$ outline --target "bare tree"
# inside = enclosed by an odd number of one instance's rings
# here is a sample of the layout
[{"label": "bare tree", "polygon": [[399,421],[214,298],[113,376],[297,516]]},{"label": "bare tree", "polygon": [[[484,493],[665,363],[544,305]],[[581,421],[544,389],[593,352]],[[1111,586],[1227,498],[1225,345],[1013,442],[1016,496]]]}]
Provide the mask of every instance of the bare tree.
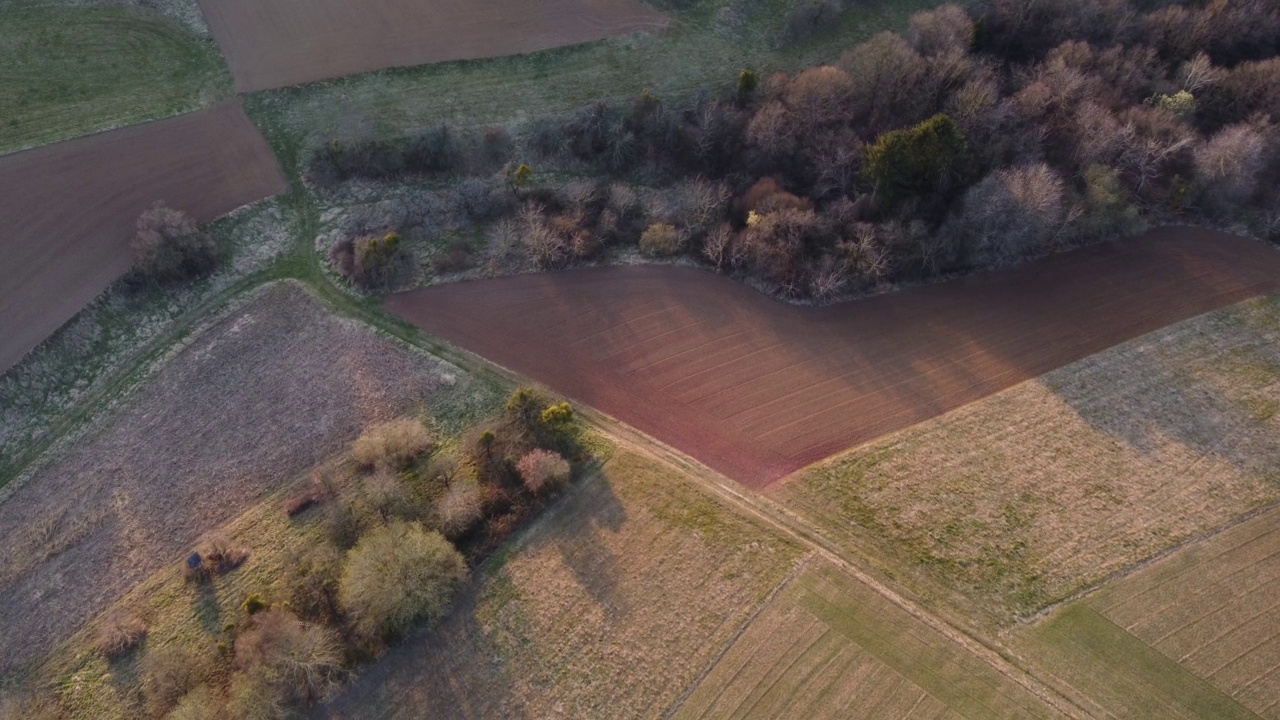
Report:
[{"label": "bare tree", "polygon": [[1265,166],[1264,151],[1267,143],[1261,132],[1249,125],[1239,124],[1226,127],[1213,136],[1208,142],[1196,149],[1194,156],[1198,184],[1202,195],[1211,210],[1226,211],[1241,203],[1246,202],[1256,192],[1258,178]]},{"label": "bare tree", "polygon": [[1214,66],[1208,55],[1203,52],[1198,52],[1195,56],[1183,63],[1178,72],[1178,79],[1182,89],[1194,94],[1205,88],[1218,84],[1222,79],[1222,72]]}]

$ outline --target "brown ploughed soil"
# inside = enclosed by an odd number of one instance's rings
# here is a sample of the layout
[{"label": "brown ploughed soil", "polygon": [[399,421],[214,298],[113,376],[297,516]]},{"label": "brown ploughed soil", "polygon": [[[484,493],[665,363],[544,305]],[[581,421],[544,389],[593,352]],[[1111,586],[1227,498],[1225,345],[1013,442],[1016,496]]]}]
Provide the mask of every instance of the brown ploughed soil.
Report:
[{"label": "brown ploughed soil", "polygon": [[368,424],[392,417],[426,400],[455,381],[458,371],[430,357],[408,351],[365,327],[332,315],[317,301],[294,284],[271,285],[251,303],[221,319],[191,340],[92,434],[54,452],[51,464],[6,488],[0,499],[0,656],[0,676],[48,652],[135,585],[172,562],[175,567],[203,533],[219,527],[349,443]]},{"label": "brown ploughed soil", "polygon": [[694,269],[652,266],[603,268],[444,285],[391,296],[387,308],[427,330],[644,430],[748,486],[759,488],[831,454],[945,412],[1165,325],[1280,288],[1280,253],[1267,246],[1220,233],[1188,228],[1166,228],[1126,241],[1095,246],[1011,268],[823,308],[794,307],[770,299],[733,280]]},{"label": "brown ploughed soil", "polygon": [[198,0],[234,75],[237,91],[246,92],[282,87],[385,68],[520,54],[666,26],[667,17],[638,0],[499,0],[491,2],[464,0]]},{"label": "brown ploughed soil", "polygon": [[6,260],[0,266],[0,373],[9,368],[86,305],[132,265],[130,244],[138,215],[159,200],[203,222],[286,189],[285,180],[267,144],[236,101],[227,101],[205,110],[0,157],[0,252]]}]

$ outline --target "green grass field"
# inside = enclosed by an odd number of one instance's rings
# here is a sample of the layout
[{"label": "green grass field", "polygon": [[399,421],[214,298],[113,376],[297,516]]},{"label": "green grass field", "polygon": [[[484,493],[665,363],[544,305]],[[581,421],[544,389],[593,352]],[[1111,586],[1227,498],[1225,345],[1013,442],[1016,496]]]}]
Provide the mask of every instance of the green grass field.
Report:
[{"label": "green grass field", "polygon": [[125,8],[85,8],[21,3],[0,7],[0,98],[4,98],[0,124],[0,154],[179,113],[208,105],[230,93],[231,81],[216,44],[156,14]]},{"label": "green grass field", "polygon": [[313,142],[352,132],[376,132],[394,135],[444,122],[467,126],[502,124],[566,112],[598,98],[632,98],[646,89],[667,99],[702,87],[719,89],[730,87],[743,67],[763,72],[794,69],[836,60],[842,51],[884,29],[904,30],[910,14],[941,4],[939,0],[889,0],[851,9],[844,14],[841,26],[807,42],[782,48],[778,42],[788,9],[796,4],[787,0],[756,0],[732,4],[749,8],[741,25],[728,24],[721,16],[726,0],[695,0],[678,10],[663,2],[653,3],[677,19],[669,30],[514,57],[449,63],[371,73],[253,96],[247,106],[255,118],[272,118],[271,123],[286,128],[296,141]]}]

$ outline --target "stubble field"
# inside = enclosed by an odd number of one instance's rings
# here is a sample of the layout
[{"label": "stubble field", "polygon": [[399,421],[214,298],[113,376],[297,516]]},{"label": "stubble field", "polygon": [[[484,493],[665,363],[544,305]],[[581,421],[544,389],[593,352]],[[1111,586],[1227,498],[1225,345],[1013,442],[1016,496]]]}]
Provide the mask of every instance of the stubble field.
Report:
[{"label": "stubble field", "polygon": [[664,15],[638,0],[505,0],[499,3],[476,3],[465,0],[431,0],[427,2],[393,0],[353,3],[342,0],[300,2],[296,0],[199,0],[208,22],[231,68],[238,91],[248,92],[282,87],[385,68],[520,54],[663,27],[668,23]]},{"label": "stubble field", "polygon": [[608,413],[688,453],[735,480],[757,489],[834,453],[935,416],[1164,325],[1274,289],[1280,281],[1280,254],[1261,244],[1207,231],[1164,229],[1133,240],[1089,248],[1015,268],[822,308],[799,308],[775,302],[734,281],[689,268],[621,267],[522,276],[441,286],[391,296],[387,309],[435,334]]},{"label": "stubble field", "polygon": [[0,249],[7,259],[0,280],[0,371],[6,370],[84,307],[133,265],[130,243],[139,214],[160,200],[203,222],[286,189],[285,179],[267,144],[233,99],[202,111],[0,157]]},{"label": "stubble field", "polygon": [[1266,296],[1168,327],[1017,386],[995,396],[869,444],[796,475],[771,495],[829,538],[897,569],[923,595],[945,598],[971,616],[1001,626],[1070,597],[1168,548],[1280,499],[1280,402],[1280,299]]},{"label": "stubble field", "polygon": [[1106,588],[1088,599],[1086,605],[1264,718],[1280,718],[1280,623],[1275,616],[1280,594],[1280,511],[1272,510],[1168,557],[1160,562]]}]

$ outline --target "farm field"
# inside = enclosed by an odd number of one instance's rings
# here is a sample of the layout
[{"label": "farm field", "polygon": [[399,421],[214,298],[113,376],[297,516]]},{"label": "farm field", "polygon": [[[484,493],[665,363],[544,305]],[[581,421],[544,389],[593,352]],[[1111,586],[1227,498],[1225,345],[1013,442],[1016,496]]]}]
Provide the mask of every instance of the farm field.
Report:
[{"label": "farm field", "polygon": [[98,295],[132,265],[131,239],[138,215],[159,200],[204,221],[285,190],[285,179],[266,143],[234,99],[201,111],[0,157],[0,229],[0,248],[7,258],[0,293],[0,371],[6,370]]},{"label": "farm field", "polygon": [[1203,541],[1195,543],[1130,576],[1107,586],[1086,600],[1083,604],[1263,717],[1280,719],[1280,627],[1274,615],[1280,592],[1280,511],[1272,510]]},{"label": "farm field", "polygon": [[905,718],[1059,717],[1059,712],[881,596],[828,563],[814,561],[759,614],[673,713],[675,718],[813,718],[834,717]]},{"label": "farm field", "polygon": [[480,570],[466,595],[436,630],[409,638],[368,669],[319,714],[332,718],[420,717],[425,707],[436,717],[482,718],[609,717],[656,717],[675,701],[799,561],[803,549],[699,490],[690,478],[638,452],[619,447],[596,475],[582,482]]},{"label": "farm field", "polygon": [[231,78],[213,41],[150,12],[118,7],[71,7],[17,0],[0,6],[0,97],[4,97],[4,111],[0,121],[0,154],[184,112],[213,104],[231,91]]},{"label": "farm field", "polygon": [[881,439],[797,474],[770,496],[828,538],[893,570],[920,595],[946,600],[972,617],[1000,627],[1083,591],[1174,545],[1280,500],[1280,454],[1276,388],[1280,386],[1280,299],[1271,296],[1248,301],[1156,331],[935,419]]},{"label": "farm field", "polygon": [[172,563],[204,533],[223,524],[351,441],[367,424],[390,417],[428,399],[465,389],[470,377],[428,355],[411,352],[364,327],[329,314],[320,303],[295,284],[270,285],[176,349],[142,388],[124,400],[100,426],[53,449],[46,464],[4,488],[0,505],[0,543],[6,550],[0,566],[0,675],[10,674],[47,652],[139,582]]},{"label": "farm field", "polygon": [[496,4],[446,0],[415,2],[400,0],[354,3],[337,0],[304,3],[297,0],[200,0],[200,4],[230,66],[238,92],[252,92],[386,68],[525,53],[666,26],[666,16],[638,0],[506,0]]},{"label": "farm field", "polygon": [[514,277],[435,287],[393,295],[387,309],[435,334],[608,413],[680,449],[749,487],[761,488],[831,454],[938,415],[1145,332],[1277,288],[1280,254],[1263,245],[1206,231],[1164,229],[1124,243],[1096,246],[1014,268],[823,308],[799,308],[775,302],[730,279],[689,268],[622,267]]}]

